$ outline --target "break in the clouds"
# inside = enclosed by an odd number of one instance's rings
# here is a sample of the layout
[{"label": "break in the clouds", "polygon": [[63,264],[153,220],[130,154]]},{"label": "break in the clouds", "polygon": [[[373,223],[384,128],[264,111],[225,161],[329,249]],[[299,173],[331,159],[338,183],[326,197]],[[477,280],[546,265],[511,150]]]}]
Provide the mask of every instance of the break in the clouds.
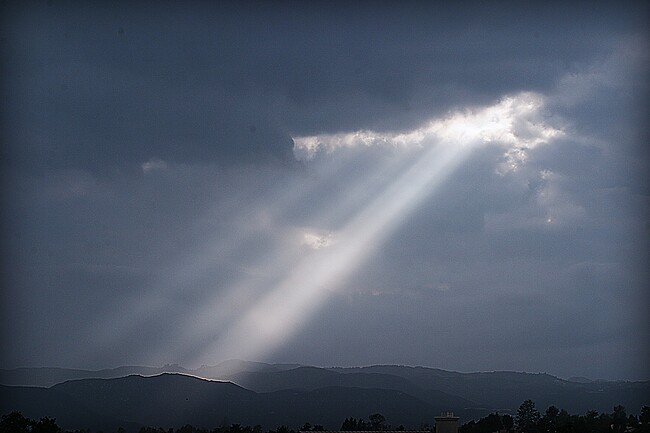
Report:
[{"label": "break in the clouds", "polygon": [[496,103],[488,107],[468,108],[463,112],[456,112],[442,119],[434,119],[413,130],[396,133],[380,133],[372,131],[357,131],[350,133],[327,134],[316,136],[294,137],[294,152],[299,159],[312,160],[318,151],[334,152],[338,147],[383,145],[397,147],[423,146],[439,143],[450,143],[455,146],[467,146],[494,143],[506,148],[505,159],[500,171],[504,173],[516,169],[526,161],[529,150],[562,134],[562,130],[550,125],[543,115],[544,101],[542,96],[528,92],[504,97]]},{"label": "break in the clouds", "polygon": [[110,367],[125,364],[212,364],[233,357],[324,365],[396,363],[460,370],[520,370],[596,378],[647,379],[647,141],[648,54],[645,5],[602,3],[590,7],[500,4],[371,4],[143,3],[117,6],[102,2],[86,5],[54,0],[50,2],[8,2],[3,5],[2,45],[3,295],[3,366]]},{"label": "break in the clouds", "polygon": [[145,162],[141,165],[142,169],[142,170],[145,174],[154,171],[159,170],[163,170],[167,169],[167,164],[165,161],[155,158],[153,158]]},{"label": "break in the clouds", "polygon": [[312,232],[304,232],[303,243],[313,249],[320,249],[329,247],[332,243],[334,234],[330,233],[321,234]]}]

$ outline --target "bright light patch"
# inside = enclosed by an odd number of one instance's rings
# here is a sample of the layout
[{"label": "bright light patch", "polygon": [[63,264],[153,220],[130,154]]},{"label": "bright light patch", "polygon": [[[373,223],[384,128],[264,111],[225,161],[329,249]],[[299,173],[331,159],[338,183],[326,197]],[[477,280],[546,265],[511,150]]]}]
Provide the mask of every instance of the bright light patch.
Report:
[{"label": "bright light patch", "polygon": [[142,164],[141,166],[143,173],[147,174],[154,171],[163,170],[167,169],[167,163],[161,159],[153,158],[148,161]]},{"label": "bright light patch", "polygon": [[340,148],[360,146],[373,146],[380,145],[396,147],[418,147],[433,143],[445,142],[460,145],[481,143],[485,144],[489,143],[505,147],[504,162],[499,169],[500,174],[517,170],[527,159],[529,150],[562,134],[561,130],[545,123],[542,111],[544,100],[543,96],[532,92],[524,92],[511,96],[505,97],[492,106],[456,112],[445,118],[432,120],[415,130],[399,133],[383,133],[364,130],[349,133],[331,134],[312,136],[294,137],[294,153],[298,159],[311,160],[320,152],[331,153]]},{"label": "bright light patch", "polygon": [[303,235],[303,244],[308,246],[309,248],[317,250],[320,249],[325,248],[331,245],[333,241],[333,237],[332,233],[320,234],[308,232]]},{"label": "bright light patch", "polygon": [[[382,133],[364,130],[351,133],[330,134],[294,138],[294,152],[299,159],[310,162],[320,153],[331,153],[341,148],[379,146],[410,149],[412,151],[395,154],[399,169],[391,175],[392,180],[360,204],[359,197],[332,203],[328,212],[333,215],[344,214],[349,215],[344,223],[337,226],[335,243],[331,234],[312,231],[300,232],[300,243],[308,248],[298,253],[277,279],[269,280],[263,295],[247,308],[238,308],[239,315],[224,328],[210,320],[218,330],[210,344],[202,344],[197,356],[207,355],[211,359],[261,359],[286,341],[325,301],[332,292],[343,286],[345,279],[367,260],[408,214],[435,191],[478,145],[494,145],[504,148],[503,165],[498,170],[503,175],[518,168],[527,161],[529,150],[562,134],[561,130],[545,124],[542,113],[544,101],[542,95],[526,92],[504,98],[492,106],[456,112],[445,118],[432,120],[416,130],[397,133]],[[290,256],[279,248],[269,252],[269,257]],[[376,173],[370,173],[357,180],[363,184],[364,177],[372,177]],[[325,226],[331,226],[331,221],[324,219]]]},{"label": "bright light patch", "polygon": [[[469,152],[471,146],[457,146],[446,144],[438,144],[431,147],[399,177],[367,206],[359,211],[337,234],[339,241],[327,248],[317,248],[312,253],[306,255],[287,271],[285,278],[277,283],[254,305],[242,314],[225,335],[217,339],[213,347],[205,347],[205,350],[220,358],[260,359],[291,337],[296,331],[328,297],[331,292],[339,288],[342,281],[367,259],[407,214],[444,181]],[[317,247],[323,241],[318,235],[311,238]]]}]

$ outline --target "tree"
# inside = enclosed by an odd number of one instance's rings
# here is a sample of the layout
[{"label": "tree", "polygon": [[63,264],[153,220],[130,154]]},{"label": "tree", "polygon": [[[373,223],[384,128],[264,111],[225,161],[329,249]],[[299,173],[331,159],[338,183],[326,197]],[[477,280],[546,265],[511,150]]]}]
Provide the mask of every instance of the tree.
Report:
[{"label": "tree", "polygon": [[23,416],[21,412],[15,411],[8,414],[2,416],[0,423],[0,433],[29,433],[31,424],[31,420]]},{"label": "tree", "polygon": [[276,429],[276,433],[296,433],[291,430],[285,425],[281,425]]},{"label": "tree", "polygon": [[358,423],[356,419],[352,417],[348,418],[346,418],[340,428],[340,431],[358,431]]},{"label": "tree", "polygon": [[540,420],[540,424],[543,430],[544,431],[550,433],[554,433],[557,429],[560,410],[556,407],[552,405],[547,408],[547,409],[544,415]]},{"label": "tree", "polygon": [[33,424],[31,432],[34,433],[60,433],[61,429],[56,423],[56,419],[47,417],[43,417],[37,422]]},{"label": "tree", "polygon": [[194,433],[195,430],[193,426],[189,424],[187,424],[182,427],[176,430],[176,433]]},{"label": "tree", "polygon": [[139,431],[139,433],[168,433],[161,427],[155,428],[153,427],[141,427]]},{"label": "tree", "polygon": [[627,417],[625,407],[621,405],[616,405],[614,409],[612,416],[612,422],[614,430],[618,432],[623,432],[627,424]]},{"label": "tree", "polygon": [[638,419],[639,421],[638,431],[641,433],[650,433],[650,406],[643,406],[640,414]]},{"label": "tree", "polygon": [[562,409],[557,416],[555,424],[555,431],[559,433],[570,433],[574,432],[575,428],[574,424],[578,422],[580,417],[571,415],[564,409]]},{"label": "tree", "polygon": [[503,428],[503,425],[501,417],[497,412],[490,414],[479,422],[483,424],[485,429],[490,432],[497,432]]},{"label": "tree", "polygon": [[496,412],[492,413],[476,422],[472,421],[463,425],[460,429],[461,433],[490,433],[497,432],[503,429],[503,424],[502,417]]},{"label": "tree", "polygon": [[502,416],[502,421],[503,427],[506,431],[510,431],[513,429],[514,425],[514,420],[511,415],[506,414]]},{"label": "tree", "polygon": [[641,412],[639,416],[639,422],[643,424],[650,424],[650,407],[645,405],[641,408]]},{"label": "tree", "polygon": [[521,404],[517,412],[515,420],[518,431],[522,433],[532,433],[537,431],[537,427],[541,416],[535,407],[535,404],[532,400],[528,399]]},{"label": "tree", "polygon": [[385,417],[378,413],[377,413],[370,415],[369,418],[371,429],[376,431],[385,429]]}]

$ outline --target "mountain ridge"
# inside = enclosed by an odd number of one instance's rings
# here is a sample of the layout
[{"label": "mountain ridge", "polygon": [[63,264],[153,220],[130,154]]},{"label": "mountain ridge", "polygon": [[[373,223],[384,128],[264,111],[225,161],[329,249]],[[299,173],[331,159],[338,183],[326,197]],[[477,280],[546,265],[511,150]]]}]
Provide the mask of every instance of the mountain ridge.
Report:
[{"label": "mountain ridge", "polygon": [[[82,422],[88,422],[88,414],[98,414],[93,422],[95,426],[105,424],[104,430],[114,429],[116,423],[121,422],[133,431],[139,426],[155,426],[178,427],[189,424],[199,427],[211,428],[222,424],[225,420],[244,425],[261,425],[266,428],[284,425],[299,426],[306,422],[323,425],[332,430],[336,430],[347,416],[362,417],[378,411],[394,424],[415,425],[433,422],[433,417],[446,407],[429,403],[400,391],[385,389],[328,386],[312,390],[287,389],[265,393],[256,393],[229,382],[214,381],[181,374],[164,373],[160,375],[147,377],[135,375],[111,379],[81,379],[64,382],[49,388],[2,386],[3,397],[0,401],[0,409],[3,413],[18,410],[35,418],[47,416],[59,419],[63,428],[86,428]],[[47,404],[33,404],[38,400],[33,397],[42,393]],[[69,415],[76,410],[81,412],[81,420]],[[28,394],[16,404],[19,393]]]},{"label": "mountain ridge", "polygon": [[[493,411],[514,414],[518,406],[526,399],[534,400],[541,411],[552,404],[573,413],[584,413],[588,410],[607,411],[620,404],[634,412],[649,403],[650,382],[572,382],[545,373],[495,372],[462,373],[432,368],[389,365],[378,365],[362,367],[318,367],[295,364],[271,364],[235,360],[213,366],[203,366],[193,370],[176,365],[157,367],[126,366],[95,371],[55,368],[0,370],[0,381],[3,394],[20,396],[32,392],[38,394],[36,400],[44,402],[39,410],[23,401],[22,406],[34,416],[56,416],[46,408],[66,414],[76,411],[87,414],[86,420],[93,417],[111,425],[120,422],[130,425],[170,425],[183,421],[213,428],[226,418],[253,425],[259,423],[273,427],[294,422],[296,427],[307,421],[336,429],[347,416],[364,417],[372,413],[383,413],[390,423],[407,425],[418,420],[431,424],[435,415],[442,411],[455,411],[463,420],[478,419]],[[11,403],[11,399],[3,395],[1,408],[4,412],[22,409]],[[67,396],[57,401],[68,401],[68,409],[56,406],[56,395]],[[257,418],[250,418],[249,413],[258,413]],[[399,416],[407,413],[412,416],[408,419]],[[187,400],[178,400],[181,393]]]}]

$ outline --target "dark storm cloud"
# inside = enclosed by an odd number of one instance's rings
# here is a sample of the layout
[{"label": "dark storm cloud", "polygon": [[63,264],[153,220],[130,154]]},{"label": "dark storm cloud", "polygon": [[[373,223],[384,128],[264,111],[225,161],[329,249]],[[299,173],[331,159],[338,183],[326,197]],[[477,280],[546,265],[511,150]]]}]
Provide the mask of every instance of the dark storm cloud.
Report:
[{"label": "dark storm cloud", "polygon": [[[414,130],[428,121],[489,106],[520,91],[535,92],[544,100],[543,113],[533,119],[563,131],[563,135],[528,150],[518,170],[503,170],[508,149],[498,144],[479,147],[411,212],[407,212],[358,268],[339,282],[343,288],[268,358],[282,361],[348,365],[387,362],[430,365],[450,369],[511,369],[614,378],[645,378],[634,338],[643,322],[647,225],[642,217],[648,207],[646,133],[639,125],[646,117],[645,5],[464,4],[444,7],[435,4],[249,3],[193,3],[81,4],[55,1],[4,4],[2,31],[3,206],[6,280],[3,326],[11,352],[4,354],[6,366],[53,365],[101,368],[130,363],[216,363],[222,359],[200,358],[200,350],[229,331],[219,318],[233,322],[296,267],[311,250],[336,242],[340,229],[390,187],[423,152],[396,146],[353,146],[317,153],[313,160],[294,158],[292,137],[370,130],[378,133]],[[602,366],[584,362],[602,356]]]},{"label": "dark storm cloud", "polygon": [[[635,20],[632,12],[609,6],[555,9],[509,5],[441,8],[426,4],[345,7],[341,4],[279,4],[273,5],[196,3],[188,8],[174,3],[139,3],[135,5],[78,5],[67,2],[18,4],[6,7],[3,50],[5,62],[4,114],[9,146],[5,160],[24,166],[87,168],[95,170],[106,165],[139,164],[153,157],[177,161],[224,161],[291,160],[291,134],[364,128],[401,129],[417,125],[424,117],[443,112],[450,107],[487,102],[508,91],[548,89],[559,76],[607,50],[610,39]],[[595,34],[607,34],[595,45],[592,40]]]}]

